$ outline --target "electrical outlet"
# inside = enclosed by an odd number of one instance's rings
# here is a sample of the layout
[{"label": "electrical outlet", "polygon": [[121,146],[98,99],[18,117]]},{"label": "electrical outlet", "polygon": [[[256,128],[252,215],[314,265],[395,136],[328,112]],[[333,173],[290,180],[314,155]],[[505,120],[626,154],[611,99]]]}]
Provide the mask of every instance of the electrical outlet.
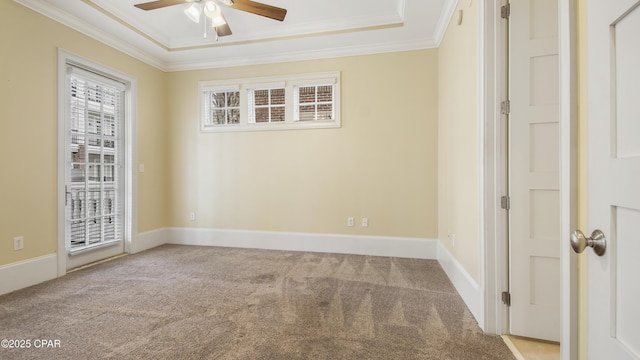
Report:
[{"label": "electrical outlet", "polygon": [[368,227],[368,218],[364,217],[366,218],[362,218],[361,222],[361,226],[364,227]]},{"label": "electrical outlet", "polygon": [[196,220],[196,216],[195,212],[191,212],[190,215],[190,219],[191,221],[195,221]]},{"label": "electrical outlet", "polygon": [[354,225],[354,218],[352,217],[348,217],[347,222],[347,226],[349,227],[353,227]]},{"label": "electrical outlet", "polygon": [[24,248],[24,241],[23,236],[13,237],[14,245],[14,251],[21,250]]}]

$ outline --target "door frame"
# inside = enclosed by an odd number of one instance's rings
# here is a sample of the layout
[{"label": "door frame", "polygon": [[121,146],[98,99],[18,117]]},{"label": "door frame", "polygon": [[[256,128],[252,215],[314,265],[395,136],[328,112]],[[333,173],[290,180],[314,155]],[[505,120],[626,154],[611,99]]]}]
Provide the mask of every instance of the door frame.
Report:
[{"label": "door frame", "polygon": [[482,148],[482,177],[484,184],[481,195],[481,253],[481,279],[484,283],[484,323],[483,330],[488,333],[503,334],[508,333],[509,309],[502,303],[501,292],[508,290],[508,249],[507,245],[508,233],[507,213],[501,208],[500,197],[506,195],[507,183],[507,148],[507,140],[504,125],[505,118],[501,113],[500,102],[507,98],[506,55],[506,45],[507,23],[500,18],[500,7],[508,2],[506,0],[487,0],[479,3],[479,78],[479,112],[482,119],[482,130],[479,135]]},{"label": "door frame", "polygon": [[124,159],[123,163],[124,179],[124,253],[134,253],[137,234],[137,174],[133,165],[137,163],[136,104],[137,82],[134,77],[65,50],[58,47],[58,71],[57,102],[58,109],[57,170],[57,259],[58,277],[66,275],[67,270],[66,231],[65,203],[66,195],[65,191],[66,155],[67,128],[66,113],[66,90],[67,64],[77,65],[108,77],[117,79],[125,84],[125,99],[123,138]]},{"label": "door frame", "polygon": [[[500,8],[508,0],[488,0],[479,4],[479,64],[480,87],[479,92],[480,113],[484,128],[480,135],[483,148],[482,168],[484,186],[481,202],[482,221],[481,236],[481,277],[484,283],[484,331],[499,334],[509,334],[509,315],[507,306],[503,304],[500,294],[508,289],[508,270],[507,215],[500,205],[500,197],[505,194],[507,183],[505,151],[506,147],[506,135],[504,131],[504,118],[500,110],[500,102],[506,98],[506,22],[500,18]],[[560,165],[561,231],[564,239],[568,239],[572,230],[577,228],[578,184],[578,157],[577,56],[576,0],[559,0],[560,147]],[[561,359],[578,359],[578,265],[577,256],[571,251],[567,241],[561,251]]]},{"label": "door frame", "polygon": [[577,0],[559,0],[559,56],[560,66],[559,70],[560,78],[560,175],[561,229],[562,236],[561,259],[561,359],[578,359],[578,325],[579,321],[578,308],[578,257],[569,245],[570,233],[578,227],[578,206],[579,202],[578,187],[578,151],[579,134],[578,129],[578,84],[577,19]]}]

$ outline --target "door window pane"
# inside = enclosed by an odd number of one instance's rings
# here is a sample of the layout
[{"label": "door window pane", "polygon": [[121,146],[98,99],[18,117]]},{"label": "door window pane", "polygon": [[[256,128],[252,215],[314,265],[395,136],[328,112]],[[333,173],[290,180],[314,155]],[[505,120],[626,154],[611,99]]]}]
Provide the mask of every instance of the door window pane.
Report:
[{"label": "door window pane", "polygon": [[72,252],[108,242],[121,240],[123,215],[121,208],[122,187],[119,180],[121,144],[119,131],[123,112],[123,92],[115,87],[75,74],[70,74],[68,78],[69,83],[67,120],[69,132],[67,138],[68,155],[67,160],[66,207],[67,245]]}]

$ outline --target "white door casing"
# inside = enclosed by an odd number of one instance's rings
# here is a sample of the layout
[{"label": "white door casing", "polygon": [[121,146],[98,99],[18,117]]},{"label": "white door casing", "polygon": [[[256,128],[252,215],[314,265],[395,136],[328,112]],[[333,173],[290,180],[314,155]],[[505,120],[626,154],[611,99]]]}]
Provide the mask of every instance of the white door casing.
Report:
[{"label": "white door casing", "polygon": [[509,194],[512,201],[509,215],[509,290],[511,294],[510,334],[560,342],[560,252],[561,248],[560,167],[559,57],[558,38],[558,0],[511,0],[509,24],[509,95],[511,106],[509,117]]},{"label": "white door casing", "polygon": [[588,237],[594,229],[601,229],[607,239],[607,249],[603,256],[598,256],[587,247],[588,267],[587,277],[588,285],[587,314],[588,340],[588,359],[640,359],[640,286],[636,275],[640,272],[640,262],[637,257],[640,253],[640,164],[640,40],[640,2],[636,0],[588,0],[587,5],[587,25],[588,141],[588,228],[584,232]]},{"label": "white door casing", "polygon": [[[136,200],[137,186],[137,178],[132,165],[136,157],[135,146],[136,80],[126,74],[58,48],[58,224],[58,276],[65,275],[66,270],[126,252],[132,252],[137,230]],[[71,181],[72,173],[68,171],[70,164],[86,162],[91,151],[85,150],[86,159],[73,160],[73,153],[80,148],[80,143],[74,144],[69,118],[68,78],[70,70],[75,68],[86,76],[99,78],[104,76],[124,85],[125,91],[123,99],[121,137],[121,155],[118,160],[117,171],[112,165],[106,150],[100,150],[92,156],[96,163],[90,160],[83,165],[88,169],[84,176],[98,177],[102,179],[118,173],[122,174],[119,185],[122,190],[121,204],[122,208],[121,239],[114,246],[98,247],[89,251],[81,251],[71,255],[70,239],[71,235],[70,206]],[[103,202],[98,205],[98,216],[91,215],[84,211],[85,215],[93,216],[98,221],[108,222],[110,217],[109,202]],[[87,139],[92,138],[97,141],[112,141],[107,133],[101,132],[91,136],[87,130],[87,135],[81,135],[86,148],[90,147]],[[113,225],[93,226],[104,234],[105,227]],[[100,124],[106,132],[107,120]],[[96,126],[85,122],[85,127]],[[107,185],[101,185],[103,189],[107,189]],[[94,169],[88,170],[90,164]],[[83,206],[88,206],[86,200]]]}]

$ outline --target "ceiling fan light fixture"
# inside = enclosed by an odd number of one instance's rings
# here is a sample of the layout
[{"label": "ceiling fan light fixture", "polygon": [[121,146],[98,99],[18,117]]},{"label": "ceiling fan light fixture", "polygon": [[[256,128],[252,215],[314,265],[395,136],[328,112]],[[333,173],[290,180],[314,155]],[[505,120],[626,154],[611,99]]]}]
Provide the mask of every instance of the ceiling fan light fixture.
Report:
[{"label": "ceiling fan light fixture", "polygon": [[207,0],[204,5],[204,12],[206,16],[210,18],[212,23],[212,27],[216,27],[221,26],[227,23],[222,15],[220,7],[212,0]]},{"label": "ceiling fan light fixture", "polygon": [[207,0],[204,5],[204,13],[209,17],[213,19],[214,17],[220,13],[219,7],[217,6],[213,0]]},{"label": "ceiling fan light fixture", "polygon": [[158,9],[180,4],[186,4],[184,11],[185,15],[191,20],[196,23],[200,23],[200,18],[204,18],[204,35],[205,39],[208,29],[207,18],[211,19],[211,24],[215,30],[216,36],[225,36],[232,35],[231,30],[221,10],[221,4],[223,4],[237,10],[265,17],[279,21],[283,21],[287,13],[286,9],[273,6],[256,1],[248,0],[155,0],[133,5],[137,8],[146,11]]},{"label": "ceiling fan light fixture", "polygon": [[222,14],[219,14],[213,17],[212,18],[212,27],[216,27],[221,26],[226,24],[226,22],[223,16],[220,15]]},{"label": "ceiling fan light fixture", "polygon": [[199,4],[193,2],[188,8],[184,10],[184,12],[189,19],[196,23],[199,23],[202,10],[200,8]]}]

